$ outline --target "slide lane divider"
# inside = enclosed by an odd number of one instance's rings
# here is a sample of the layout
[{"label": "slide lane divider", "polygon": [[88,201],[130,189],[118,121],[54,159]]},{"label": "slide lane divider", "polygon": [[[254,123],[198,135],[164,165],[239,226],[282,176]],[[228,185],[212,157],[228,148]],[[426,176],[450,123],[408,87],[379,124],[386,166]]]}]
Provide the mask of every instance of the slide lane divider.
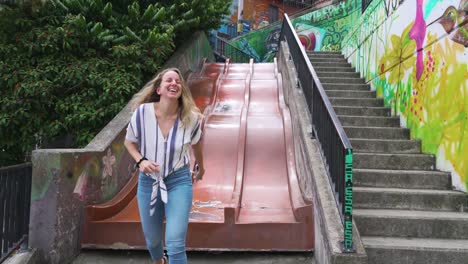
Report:
[{"label": "slide lane divider", "polygon": [[[226,59],[225,65],[223,71],[219,73],[215,81],[214,82],[214,91],[209,104],[205,109],[203,113],[204,117],[203,121],[202,122],[202,127],[203,129],[209,117],[212,113],[218,96],[218,92],[221,84],[221,80],[226,74],[228,70],[229,64],[230,63],[229,59]],[[206,67],[205,65],[204,68]]]},{"label": "slide lane divider", "polygon": [[293,135],[291,124],[292,123],[289,109],[285,102],[284,97],[282,79],[282,75],[278,72],[276,58],[274,59],[275,69],[275,75],[277,76],[278,94],[278,102],[283,122],[284,135],[286,155],[288,178],[288,183],[290,201],[292,206],[294,215],[297,221],[305,220],[305,218],[309,217],[309,222],[312,218],[312,205],[306,203],[303,197],[298,180],[298,177],[296,169],[295,153]]},{"label": "slide lane divider", "polygon": [[225,208],[225,222],[231,224],[235,224],[239,216],[240,212],[242,197],[243,182],[244,176],[245,154],[246,143],[247,129],[247,116],[250,100],[250,90],[251,80],[253,73],[253,59],[250,59],[249,66],[249,72],[246,77],[245,83],[244,96],[244,102],[241,113],[239,133],[238,157],[237,158],[237,167],[235,183],[230,206]]}]

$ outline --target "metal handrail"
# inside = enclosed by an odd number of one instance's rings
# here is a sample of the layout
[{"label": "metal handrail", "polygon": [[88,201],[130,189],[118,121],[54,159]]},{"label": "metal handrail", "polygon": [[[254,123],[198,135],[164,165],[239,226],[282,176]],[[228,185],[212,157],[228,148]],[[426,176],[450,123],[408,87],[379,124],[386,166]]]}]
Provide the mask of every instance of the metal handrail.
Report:
[{"label": "metal handrail", "polygon": [[9,255],[22,245],[27,245],[29,229],[31,191],[32,163],[22,164],[0,168],[0,263],[4,261]]},{"label": "metal handrail", "polygon": [[320,144],[328,175],[331,180],[332,187],[337,195],[336,200],[342,220],[344,228],[343,252],[354,252],[352,238],[352,200],[353,192],[352,175],[353,161],[351,144],[327,96],[319,79],[296,33],[288,16],[285,14],[281,33],[280,37],[280,41],[287,41],[291,56],[296,68],[298,78],[305,96],[312,119],[312,125],[313,131]]},{"label": "metal handrail", "polygon": [[230,58],[231,62],[236,63],[248,63],[250,59],[250,56],[246,53],[240,49],[231,44],[225,39],[218,37],[216,37],[216,51],[221,55],[226,58]]},{"label": "metal handrail", "polygon": [[[308,8],[314,5],[317,1],[307,0],[297,1],[299,0],[293,0],[287,1],[283,0],[283,3],[286,5],[294,7],[307,8]],[[315,3],[312,3],[313,2]]]}]

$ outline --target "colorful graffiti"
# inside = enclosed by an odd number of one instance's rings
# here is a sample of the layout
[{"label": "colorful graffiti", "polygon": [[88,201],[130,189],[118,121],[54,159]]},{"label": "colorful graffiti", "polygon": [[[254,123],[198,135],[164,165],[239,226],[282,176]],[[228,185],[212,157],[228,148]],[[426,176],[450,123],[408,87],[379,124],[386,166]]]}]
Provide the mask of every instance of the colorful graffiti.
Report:
[{"label": "colorful graffiti", "polygon": [[389,16],[396,10],[398,9],[398,7],[406,0],[384,0],[385,6],[386,15]]},{"label": "colorful graffiti", "polygon": [[391,106],[393,114],[400,115],[402,124],[411,129],[411,137],[421,139],[423,152],[436,154],[437,158],[437,168],[443,170],[452,172],[452,183],[456,189],[468,191],[468,31],[467,19],[468,0],[422,0],[410,1],[374,0],[368,7],[365,12],[342,42],[343,53],[370,83],[379,96],[383,97],[386,105]]},{"label": "colorful graffiti", "polygon": [[358,19],[361,13],[362,4],[362,0],[349,0],[347,1],[342,1],[313,11],[293,19],[292,23],[296,30],[300,39],[306,50],[311,51],[337,51],[341,50],[341,43],[343,39],[348,33],[352,26]]},{"label": "colorful graffiti", "polygon": [[278,44],[279,38],[281,31],[281,24],[277,22],[271,25],[242,36],[231,41],[230,44],[240,49],[251,56],[257,62],[272,62],[275,55],[278,50]]},{"label": "colorful graffiti", "polygon": [[122,132],[106,151],[99,153],[92,152],[63,154],[52,162],[44,163],[39,163],[41,168],[37,167],[36,170],[41,170],[48,173],[36,173],[42,177],[33,177],[32,200],[41,200],[49,190],[50,182],[54,180],[61,179],[72,189],[74,196],[88,204],[100,203],[105,202],[112,198],[127,182],[133,173],[131,163],[132,160],[123,147],[124,134]]},{"label": "colorful graffiti", "polygon": [[[293,19],[291,21],[297,32],[299,37],[307,51],[336,51],[341,50],[341,42],[353,24],[361,14],[362,0],[349,0],[342,1],[317,9]],[[246,52],[258,62],[271,62],[277,51],[278,44],[272,44],[271,40],[279,35],[281,25],[277,22],[268,26],[266,19],[260,15],[265,14],[266,10],[260,12],[259,10],[265,5],[256,3],[255,8],[247,8],[249,1],[244,2],[244,19],[249,18],[250,13],[245,10],[256,10],[252,29],[260,28],[259,24],[265,26],[260,29],[232,40],[230,44]]]},{"label": "colorful graffiti", "polygon": [[329,5],[309,13],[304,16],[309,17],[310,23],[313,24],[317,24],[323,22],[328,23],[332,20],[335,20],[340,18],[345,17],[354,12],[357,8],[361,8],[361,1],[347,0],[349,1],[342,1],[335,4]]},{"label": "colorful graffiti", "polygon": [[295,23],[295,30],[299,38],[299,39],[306,50],[307,51],[319,51],[322,46],[323,39],[325,35],[326,31],[323,29],[319,28],[306,24],[301,23],[297,23],[296,25]]}]

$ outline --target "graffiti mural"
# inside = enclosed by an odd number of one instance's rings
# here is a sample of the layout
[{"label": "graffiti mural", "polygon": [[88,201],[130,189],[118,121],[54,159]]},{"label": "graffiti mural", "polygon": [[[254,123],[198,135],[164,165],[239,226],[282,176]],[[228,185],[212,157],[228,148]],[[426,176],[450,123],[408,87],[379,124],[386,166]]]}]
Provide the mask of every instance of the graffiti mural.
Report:
[{"label": "graffiti mural", "polygon": [[[302,10],[298,7],[285,5],[279,1],[263,0],[243,0],[242,25],[242,35],[232,39],[229,43],[245,52],[253,58],[257,62],[272,62],[278,49],[278,41],[281,30],[281,21],[285,12],[290,15]],[[234,17],[237,13],[239,1],[234,0],[232,5],[236,13],[232,13],[231,22],[234,21]],[[226,34],[232,37],[233,37],[233,34]],[[226,33],[228,31],[226,27]]]},{"label": "graffiti mural", "polygon": [[326,30],[306,24],[301,23],[297,23],[296,25],[295,23],[295,30],[299,38],[306,51],[319,51],[322,46],[323,39],[325,35],[326,31]]},{"label": "graffiti mural", "polygon": [[101,203],[109,200],[125,185],[133,173],[132,160],[123,145],[125,133],[120,133],[119,137],[102,153],[91,152],[77,153],[72,152],[68,155],[63,155],[54,161],[41,164],[41,167],[36,169],[45,171],[46,173],[37,174],[43,177],[33,177],[32,200],[41,200],[49,190],[49,183],[55,179],[62,179],[71,189],[75,197],[88,204]]},{"label": "graffiti mural", "polygon": [[389,16],[402,4],[405,0],[384,0],[385,6],[386,15]]},{"label": "graffiti mural", "polygon": [[302,43],[307,51],[337,51],[341,50],[341,43],[343,39],[349,32],[353,25],[358,19],[361,14],[362,0],[346,0],[318,9],[293,19],[292,23],[296,30]]},{"label": "graffiti mural", "polygon": [[411,129],[411,137],[421,139],[423,152],[435,154],[437,158],[437,168],[452,173],[452,183],[456,189],[464,191],[468,189],[468,29],[467,19],[468,0],[420,0],[408,1],[374,0],[342,42],[343,52],[348,59],[370,83],[373,89],[377,90],[377,95],[384,98],[385,104],[392,108],[392,113],[400,116],[401,124]]},{"label": "graffiti mural", "polygon": [[230,44],[240,49],[251,56],[257,62],[272,62],[275,55],[278,50],[278,42],[281,31],[281,25],[279,21],[271,25],[242,36],[231,41]]},{"label": "graffiti mural", "polygon": [[[317,9],[293,19],[292,22],[304,47],[309,51],[337,51],[341,49],[341,42],[353,24],[361,14],[362,0],[345,0]],[[263,0],[261,1],[244,1],[244,20],[250,20],[254,31],[234,39],[229,43],[246,52],[258,62],[271,62],[275,55],[279,45],[272,40],[279,38],[281,25],[277,22],[271,24],[266,20],[270,19],[271,13],[269,7],[273,3],[270,1]],[[283,9],[278,5],[278,16],[281,20]],[[288,10],[293,12],[297,10]]]}]

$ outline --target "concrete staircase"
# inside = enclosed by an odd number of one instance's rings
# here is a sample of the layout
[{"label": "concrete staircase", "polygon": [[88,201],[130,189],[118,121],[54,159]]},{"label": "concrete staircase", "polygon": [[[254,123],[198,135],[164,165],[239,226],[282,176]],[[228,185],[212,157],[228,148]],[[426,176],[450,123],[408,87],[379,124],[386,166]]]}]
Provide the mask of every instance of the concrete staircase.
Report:
[{"label": "concrete staircase", "polygon": [[354,151],[354,218],[366,249],[370,264],[449,264],[468,264],[468,213],[462,211],[467,204],[467,194],[451,190],[451,182],[450,173],[435,171],[435,156],[421,153],[421,142],[410,138],[408,129],[399,127],[399,117],[392,117],[390,108],[384,107],[383,100],[377,96],[340,53],[317,52],[307,54],[352,144]]}]

